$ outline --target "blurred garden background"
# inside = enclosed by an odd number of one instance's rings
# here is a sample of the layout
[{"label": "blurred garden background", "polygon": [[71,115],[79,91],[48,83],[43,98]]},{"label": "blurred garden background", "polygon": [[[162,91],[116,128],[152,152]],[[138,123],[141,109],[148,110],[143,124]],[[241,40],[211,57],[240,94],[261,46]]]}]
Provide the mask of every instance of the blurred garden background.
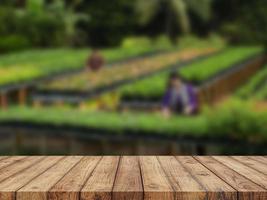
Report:
[{"label": "blurred garden background", "polygon": [[[175,155],[244,154],[267,154],[267,56],[266,52],[267,42],[267,2],[262,0],[115,0],[107,1],[103,0],[0,0],[0,155],[24,154],[29,155],[79,154],[84,155],[120,154],[141,155],[148,154]],[[166,93],[169,74],[175,73],[184,81],[192,86],[197,97],[198,112],[190,116],[185,113],[173,113],[166,117],[162,111],[162,102]],[[97,69],[90,68],[92,56],[99,57]]]}]

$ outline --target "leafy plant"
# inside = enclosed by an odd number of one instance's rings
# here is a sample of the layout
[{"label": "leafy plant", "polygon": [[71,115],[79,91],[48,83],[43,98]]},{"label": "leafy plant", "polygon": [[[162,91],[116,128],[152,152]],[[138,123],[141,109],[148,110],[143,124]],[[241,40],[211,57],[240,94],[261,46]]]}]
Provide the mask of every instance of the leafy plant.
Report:
[{"label": "leafy plant", "polygon": [[166,22],[165,23],[165,30],[168,36],[172,37],[174,34],[174,30],[177,26],[184,33],[190,33],[191,26],[189,16],[189,11],[190,11],[197,15],[201,20],[205,21],[209,20],[211,12],[211,0],[147,0],[149,1],[138,0],[136,4],[136,9],[140,24],[147,25],[158,13],[163,12],[165,13]]},{"label": "leafy plant", "polygon": [[61,90],[65,91],[69,90],[82,91],[86,91],[96,89],[100,87],[110,86],[109,85],[115,82],[126,80],[150,73],[154,71],[163,69],[175,64],[176,64],[182,60],[187,60],[203,54],[206,54],[213,51],[209,49],[205,50],[193,49],[181,51],[175,51],[167,53],[160,54],[153,57],[144,58],[133,61],[115,65],[111,68],[107,67],[104,68],[96,74],[94,73],[87,73],[83,71],[81,73],[70,76],[41,85],[40,88],[46,90]]},{"label": "leafy plant", "polygon": [[[208,58],[201,61],[190,64],[180,69],[179,72],[184,78],[190,82],[196,83],[200,83],[213,76],[219,73],[223,70],[226,70],[234,65],[239,63],[250,57],[260,53],[263,49],[259,47],[230,47],[223,52],[217,55]],[[129,96],[134,98],[134,96],[144,98],[155,97],[159,98],[163,96],[168,75],[167,73],[161,73],[154,76],[138,81],[135,83],[124,87],[120,89],[121,96],[129,97]]]},{"label": "leafy plant", "polygon": [[267,86],[266,88],[267,82],[267,67],[266,65],[263,69],[259,70],[259,72],[252,77],[246,84],[237,91],[236,95],[242,98],[254,98],[264,100],[262,99],[267,98]]},{"label": "leafy plant", "polygon": [[57,126],[62,126],[67,125],[77,127],[84,127],[110,131],[114,131],[118,134],[126,134],[130,131],[135,131],[140,133],[157,134],[161,134],[192,137],[197,138],[224,138],[256,142],[263,142],[267,141],[267,123],[267,112],[253,112],[252,107],[252,102],[244,102],[237,99],[231,99],[220,107],[212,108],[206,108],[202,114],[193,117],[179,116],[173,116],[167,119],[163,118],[160,114],[150,113],[126,112],[122,113],[97,111],[82,111],[75,109],[66,107],[58,108],[41,108],[19,107],[13,107],[0,112],[0,123],[7,122],[26,122],[36,124],[49,124]]},{"label": "leafy plant", "polygon": [[[90,53],[90,49],[48,49],[46,50],[31,50],[19,53],[13,53],[5,55],[0,56],[0,71],[2,72],[0,76],[0,85],[4,85],[26,81],[41,77],[50,75],[72,69],[76,69],[83,68],[85,64],[86,60]],[[111,62],[139,55],[146,53],[155,51],[154,47],[151,46],[146,48],[138,47],[127,48],[123,48],[103,49],[102,53],[105,58],[107,62]]]}]

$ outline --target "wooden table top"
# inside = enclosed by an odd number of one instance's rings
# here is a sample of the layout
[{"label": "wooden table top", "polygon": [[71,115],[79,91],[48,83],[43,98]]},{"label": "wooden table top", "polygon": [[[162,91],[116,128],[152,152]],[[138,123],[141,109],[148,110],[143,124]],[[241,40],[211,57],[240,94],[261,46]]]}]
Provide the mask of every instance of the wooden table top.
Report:
[{"label": "wooden table top", "polygon": [[267,157],[264,156],[246,157],[213,156],[215,157],[181,156],[176,157],[172,156],[107,156],[103,157],[87,156],[45,156],[41,157],[19,156],[8,157],[8,156],[0,157],[0,200],[43,200],[47,199],[60,200],[80,200],[141,200],[145,199],[150,200],[231,200],[239,199],[244,200],[267,200]]}]

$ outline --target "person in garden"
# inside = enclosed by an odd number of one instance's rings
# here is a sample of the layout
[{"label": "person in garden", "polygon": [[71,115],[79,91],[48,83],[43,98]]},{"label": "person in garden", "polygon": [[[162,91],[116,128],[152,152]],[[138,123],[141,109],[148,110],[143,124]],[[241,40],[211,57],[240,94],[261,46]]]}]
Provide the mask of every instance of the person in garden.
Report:
[{"label": "person in garden", "polygon": [[94,50],[90,56],[89,57],[87,61],[87,69],[88,69],[95,72],[96,71],[100,70],[104,64],[105,62],[104,58],[103,57],[98,50]]},{"label": "person in garden", "polygon": [[167,85],[167,89],[163,98],[162,107],[163,116],[168,117],[173,113],[181,113],[187,115],[193,115],[197,113],[198,109],[198,104],[197,95],[195,91],[195,90],[191,84],[185,82],[179,74],[175,72],[172,72],[169,76],[168,82]]}]

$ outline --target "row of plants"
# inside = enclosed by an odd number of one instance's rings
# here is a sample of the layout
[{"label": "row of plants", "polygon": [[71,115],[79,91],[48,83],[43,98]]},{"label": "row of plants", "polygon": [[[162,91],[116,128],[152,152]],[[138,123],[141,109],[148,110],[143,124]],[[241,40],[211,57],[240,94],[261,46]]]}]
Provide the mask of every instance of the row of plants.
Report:
[{"label": "row of plants", "polygon": [[[69,70],[81,69],[85,66],[86,60],[90,54],[91,49],[55,49],[43,50],[31,50],[23,52],[17,53],[13,53],[5,55],[0,56],[0,70],[1,74],[0,85],[5,85],[17,83],[24,81],[27,81],[54,74]],[[148,45],[144,47],[139,46],[131,47],[121,47],[110,49],[105,49],[101,50],[102,55],[108,63],[120,60],[138,56],[151,52],[155,52],[161,50],[168,50],[174,47],[166,47],[161,49],[151,45],[149,47]]]},{"label": "row of plants", "polygon": [[115,112],[102,112],[76,110],[68,107],[56,108],[41,108],[19,107],[14,107],[0,113],[0,123],[19,123],[39,125],[52,125],[58,127],[67,126],[80,127],[92,129],[106,130],[108,132],[115,132],[118,134],[125,134],[132,132],[146,134],[157,134],[169,136],[200,138],[211,138],[215,139],[221,138],[241,140],[246,140],[252,142],[263,142],[267,141],[267,112],[254,112],[252,102],[246,102],[235,99],[231,99],[219,107],[215,108],[205,108],[201,114],[193,117],[179,116],[173,116],[169,118],[165,118],[159,113],[141,113],[125,112],[121,113]]},{"label": "row of plants", "polygon": [[[186,80],[196,85],[199,85],[212,77],[219,75],[223,71],[230,69],[234,66],[244,61],[261,53],[263,49],[260,47],[229,47],[221,53],[202,60],[188,65],[178,70],[179,74]],[[163,94],[165,90],[168,73],[161,73],[145,79],[138,81],[133,84],[122,87],[119,92],[123,99],[133,98],[138,100],[139,99],[159,99]]]},{"label": "row of plants", "polygon": [[253,98],[259,100],[263,100],[267,99],[267,65],[264,67],[256,74],[243,86],[237,91],[237,96],[247,99],[248,98]]},{"label": "row of plants", "polygon": [[95,72],[87,71],[81,71],[80,73],[69,76],[40,85],[39,90],[52,91],[81,91],[85,92],[104,87],[109,86],[110,84],[134,78],[168,68],[179,63],[192,59],[196,57],[212,53],[216,49],[209,48],[205,49],[192,49],[178,50],[171,52],[165,53],[150,57],[143,58],[129,62],[122,63],[115,65],[111,68],[109,67],[105,67],[99,71]]}]

